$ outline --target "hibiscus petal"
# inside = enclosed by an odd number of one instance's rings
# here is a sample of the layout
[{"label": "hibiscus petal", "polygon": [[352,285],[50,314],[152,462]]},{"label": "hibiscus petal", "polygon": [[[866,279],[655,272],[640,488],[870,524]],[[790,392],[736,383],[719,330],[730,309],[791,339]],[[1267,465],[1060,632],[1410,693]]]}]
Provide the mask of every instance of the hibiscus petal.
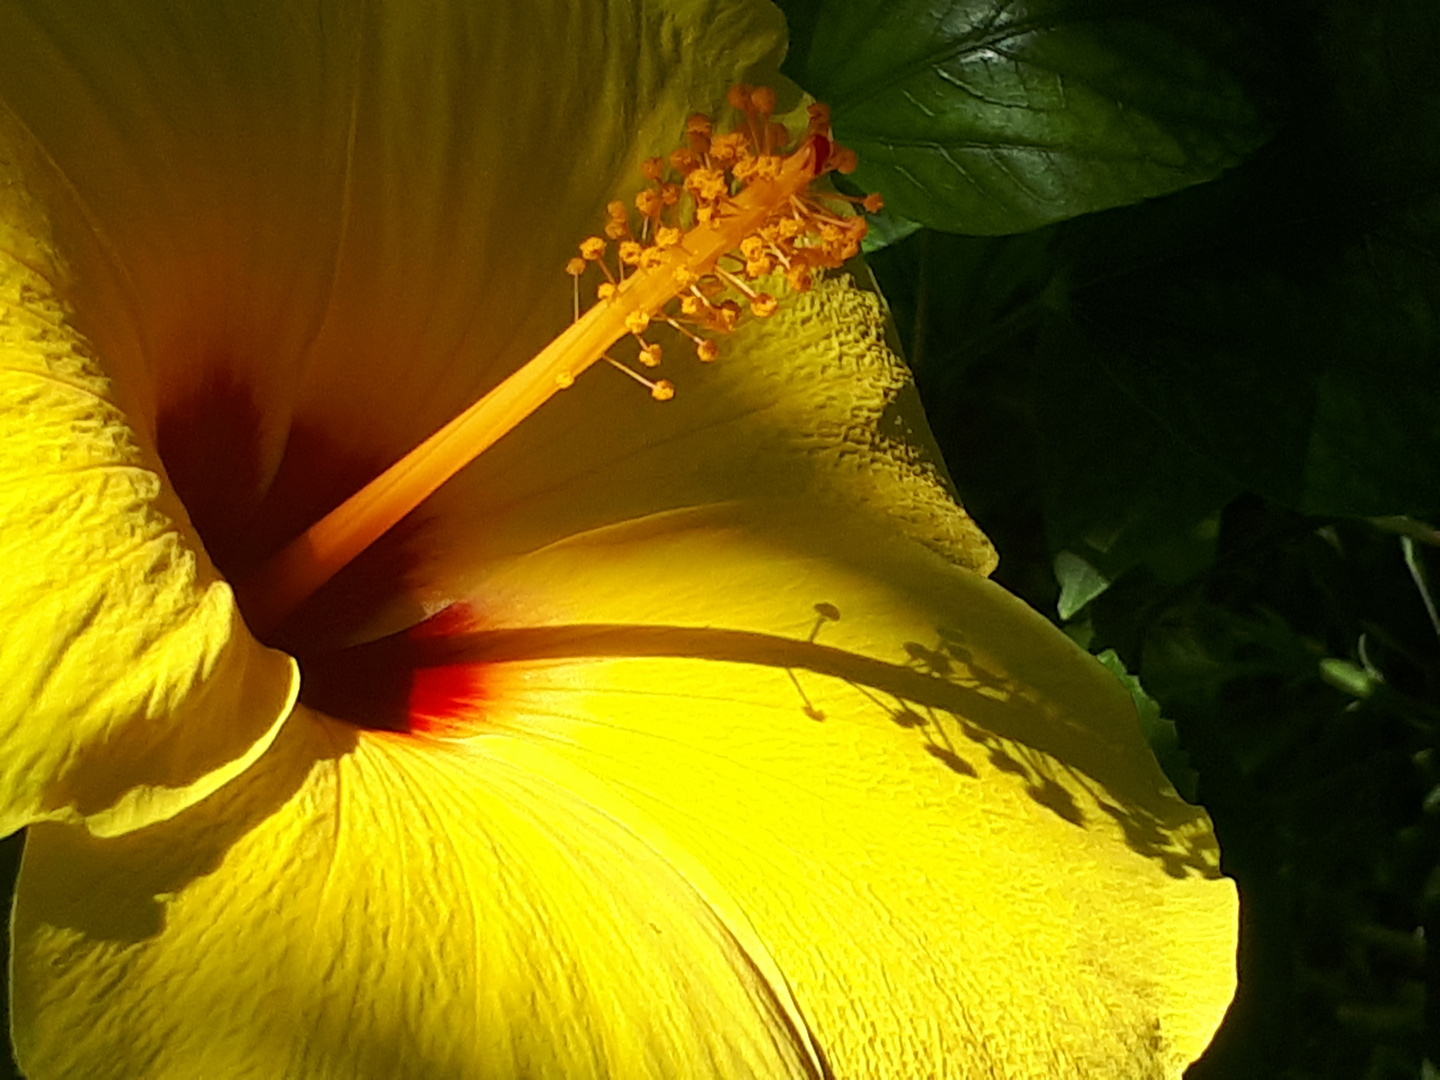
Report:
[{"label": "hibiscus petal", "polygon": [[820,523],[840,516],[889,530],[888,544],[915,541],[954,564],[987,574],[997,565],[993,547],[956,501],[908,371],[886,342],[886,314],[879,296],[855,287],[840,273],[808,293],[791,295],[773,317],[751,321],[723,340],[721,360],[707,366],[679,360],[680,396],[661,405],[603,370],[545,406],[433,497],[423,510],[427,528],[412,545],[414,588],[449,598],[484,596],[491,567],[526,552],[607,526],[703,507],[729,508],[746,522],[756,519],[751,502],[782,503]]},{"label": "hibiscus petal", "polygon": [[[235,1061],[258,1062],[255,1075],[351,1075],[365,1060],[381,1075],[536,1076],[804,1075],[808,1039],[834,1076],[1176,1077],[1205,1046],[1233,993],[1236,906],[1205,813],[1175,796],[1145,746],[1127,694],[1104,669],[1005,591],[921,548],[834,521],[822,532],[774,507],[742,529],[701,512],[606,530],[521,558],[488,582],[495,605],[478,630],[442,643],[445,662],[474,665],[480,699],[437,736],[356,734],[304,717],[256,768],[202,806],[143,833],[103,842],[62,827],[35,830],[26,856],[16,921],[17,1039],[37,1075],[230,1075]],[[524,625],[506,626],[505,612],[529,607]]]},{"label": "hibiscus petal", "polygon": [[570,317],[570,282],[561,269],[578,240],[598,226],[607,199],[633,196],[641,158],[670,147],[690,110],[711,104],[732,80],[762,64],[773,70],[783,49],[784,21],[773,5],[746,0],[581,4],[527,0],[403,0],[359,6],[339,0],[174,4],[153,0],[69,9],[23,0],[0,9],[0,95],[43,147],[72,216],[64,235],[82,266],[80,310],[102,356],[158,403],[155,412],[233,409],[236,398],[254,414],[252,476],[209,476],[255,498],[280,473],[305,472],[316,460],[285,436],[292,423],[318,432],[332,449],[388,464],[539,350]]},{"label": "hibiscus petal", "polygon": [[15,922],[16,1038],[19,1059],[30,1075],[132,1078],[460,1078],[619,1077],[660,1080],[813,1077],[821,1074],[783,985],[768,980],[774,963],[748,950],[748,927],[727,922],[695,880],[586,796],[588,779],[513,737],[465,747],[367,733],[305,715],[250,773],[189,814],[141,832],[106,841],[63,826],[34,828],[29,837]]},{"label": "hibiscus petal", "polygon": [[[598,226],[607,199],[633,196],[641,158],[670,148],[690,110],[713,102],[731,78],[776,67],[783,45],[783,20],[772,5],[744,0],[594,4],[326,2],[175,5],[154,0],[73,10],[22,0],[0,8],[0,95],[45,157],[29,178],[41,186],[74,276],[67,289],[77,322],[136,412],[130,419],[157,449],[213,560],[233,579],[249,570],[543,346],[570,318],[570,279],[560,270],[578,239]],[[637,403],[632,396],[614,420],[628,425]]]},{"label": "hibiscus petal", "polygon": [[[74,9],[22,2],[0,8],[0,99],[41,149],[45,164],[29,176],[49,202],[55,233],[73,270],[67,297],[111,376],[125,383],[151,432],[166,411],[208,393],[216,380],[242,385],[253,409],[267,421],[254,450],[274,469],[307,351],[327,309],[342,232],[360,27],[337,5],[112,3]],[[243,502],[269,478],[263,467],[245,484],[232,477],[232,495]],[[257,365],[268,378],[251,377]]]},{"label": "hibiscus petal", "polygon": [[[364,426],[366,440],[403,452],[544,347],[571,318],[571,280],[562,270],[580,240],[601,227],[607,200],[634,198],[642,158],[674,148],[688,112],[713,105],[730,83],[766,64],[773,71],[783,51],[784,22],[775,6],[750,0],[652,0],[599,4],[515,0],[480,4],[410,1],[382,5],[367,45],[357,128],[349,223],[330,316],[317,342],[302,408],[330,427]],[[410,374],[401,386],[371,373],[399,368]]]},{"label": "hibiscus petal", "polygon": [[289,657],[260,647],[244,629],[230,591],[204,559],[179,505],[166,490],[156,463],[125,415],[55,285],[67,279],[20,166],[24,138],[0,112],[0,513],[0,608],[6,615],[0,666],[0,835],[37,820],[81,820],[98,832],[119,832],[164,817],[208,794],[261,755],[291,708],[298,688],[298,671]]},{"label": "hibiscus petal", "polygon": [[[682,849],[694,852],[740,905],[794,988],[797,1002],[839,1076],[1175,1076],[1206,1047],[1233,993],[1237,922],[1234,884],[1219,876],[1217,847],[1206,814],[1176,796],[1144,743],[1128,695],[1111,675],[1012,595],[924,550],[840,519],[820,523],[773,505],[746,522],[720,511],[603,530],[518,560],[486,584],[493,617],[526,608],[526,627],[474,635],[472,657],[528,659],[526,682],[481,718],[543,740],[555,754],[618,787]],[[545,610],[563,612],[547,630]]]}]

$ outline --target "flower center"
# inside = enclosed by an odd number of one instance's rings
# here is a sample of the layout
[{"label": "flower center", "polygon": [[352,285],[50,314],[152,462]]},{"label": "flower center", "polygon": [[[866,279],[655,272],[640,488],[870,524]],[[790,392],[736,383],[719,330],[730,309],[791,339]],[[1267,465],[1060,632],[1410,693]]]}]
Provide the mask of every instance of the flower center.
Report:
[{"label": "flower center", "polygon": [[[663,401],[675,393],[669,380],[650,381],[609,355],[619,341],[635,340],[640,363],[651,368],[661,361],[660,347],[644,338],[652,322],[666,322],[694,341],[700,360],[715,360],[720,348],[708,334],[732,331],[744,310],[727,292],[745,297],[753,314],[763,317],[776,310],[776,299],[753,284],[783,272],[784,288],[809,289],[815,269],[836,266],[857,253],[866,228],[863,217],[839,215],[821,200],[861,202],[868,211],[879,208],[878,197],[861,200],[811,194],[809,185],[827,171],[853,169],[854,155],[830,139],[828,109],[813,105],[808,130],[795,149],[781,154],[791,135],[773,120],[774,93],[766,88],[735,87],[729,100],[745,117],[733,132],[716,136],[708,116],[692,115],[687,125],[687,145],[664,162],[652,158],[641,168],[648,185],[636,199],[637,221],[622,203],[611,203],[606,236],[617,243],[615,267],[611,269],[607,238],[590,237],[566,268],[576,282],[576,320],[534,358],[236,584],[251,630],[264,637],[311,595],[458,472],[586,370],[602,360],[623,369]],[[593,265],[604,274],[594,306],[580,314],[579,281]]]}]

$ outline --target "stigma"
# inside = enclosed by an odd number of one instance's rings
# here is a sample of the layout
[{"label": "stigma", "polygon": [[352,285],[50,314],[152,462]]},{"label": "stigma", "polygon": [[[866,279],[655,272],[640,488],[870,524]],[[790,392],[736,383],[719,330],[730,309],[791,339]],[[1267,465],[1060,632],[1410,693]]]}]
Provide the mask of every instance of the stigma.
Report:
[{"label": "stigma", "polygon": [[[257,635],[270,632],[335,574],[458,472],[591,367],[604,361],[643,385],[658,402],[676,396],[670,379],[651,379],[632,367],[656,368],[666,353],[652,332],[664,325],[688,341],[698,361],[712,362],[722,354],[719,342],[746,318],[773,315],[788,293],[811,289],[817,274],[857,256],[868,226],[858,209],[879,210],[879,196],[860,198],[811,189],[825,173],[853,171],[856,155],[832,141],[827,107],[810,105],[807,127],[797,140],[774,116],[775,93],[766,87],[735,86],[728,99],[739,118],[731,130],[718,134],[711,117],[694,113],[686,123],[685,143],[666,158],[649,158],[640,168],[643,185],[631,203],[610,202],[603,234],[585,238],[564,269],[573,278],[573,323],[535,357],[302,534],[236,587],[247,622]],[[581,307],[587,277],[593,284],[593,300]],[[631,364],[612,354],[621,347],[634,350]]]}]

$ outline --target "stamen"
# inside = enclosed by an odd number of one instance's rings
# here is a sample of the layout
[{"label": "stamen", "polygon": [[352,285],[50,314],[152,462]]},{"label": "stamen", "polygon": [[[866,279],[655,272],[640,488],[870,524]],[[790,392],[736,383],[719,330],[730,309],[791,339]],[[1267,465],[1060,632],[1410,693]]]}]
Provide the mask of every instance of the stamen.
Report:
[{"label": "stamen", "polygon": [[[713,300],[729,286],[747,298],[756,315],[770,314],[778,302],[718,265],[720,259],[739,249],[748,278],[766,276],[779,261],[794,289],[810,288],[814,268],[838,266],[864,233],[864,218],[820,220],[819,196],[808,193],[811,182],[831,169],[851,165],[854,157],[830,139],[827,110],[812,105],[807,133],[796,150],[782,157],[770,151],[785,141],[771,125],[775,96],[764,88],[736,87],[730,99],[746,116],[738,130],[715,137],[709,119],[696,114],[687,124],[687,146],[672,152],[667,161],[682,181],[665,180],[666,160],[651,158],[642,163],[641,174],[651,185],[634,201],[642,219],[638,239],[623,201],[608,203],[606,235],[586,238],[565,268],[574,281],[573,323],[540,353],[321,520],[236,587],[252,630],[265,635],[360,553],[461,470],[592,365],[604,359],[647,387],[657,400],[668,400],[676,391],[668,380],[651,381],[607,355],[611,345],[629,335],[640,341],[640,362],[648,367],[660,363],[661,349],[640,337],[653,321],[666,323],[692,340],[701,362],[719,357],[719,344],[686,327],[666,310],[681,293],[699,299],[699,325],[715,333],[732,331],[742,313],[736,300]],[[607,279],[596,288],[598,303],[581,313],[578,282],[593,263]],[[633,272],[618,280],[605,259],[610,242],[618,242],[616,266]],[[815,233],[819,225],[839,230],[828,239]],[[687,212],[681,205],[682,192],[689,192],[694,204]]]},{"label": "stamen", "polygon": [[572,294],[573,312],[572,323],[579,320],[580,315],[580,302],[579,279],[586,269],[586,262],[583,258],[573,257],[566,264],[566,273],[572,277]]},{"label": "stamen", "polygon": [[661,380],[653,381],[648,379],[606,354],[602,358],[615,368],[646,387],[650,390],[652,398],[658,401],[664,401],[671,400],[675,394],[674,384],[667,380]]},{"label": "stamen", "polygon": [[[692,331],[682,323],[667,315],[663,320],[674,329],[690,339],[697,347],[697,353],[702,360],[709,361],[718,358],[718,347],[712,340],[707,339]],[[711,354],[706,355],[707,351]]]}]

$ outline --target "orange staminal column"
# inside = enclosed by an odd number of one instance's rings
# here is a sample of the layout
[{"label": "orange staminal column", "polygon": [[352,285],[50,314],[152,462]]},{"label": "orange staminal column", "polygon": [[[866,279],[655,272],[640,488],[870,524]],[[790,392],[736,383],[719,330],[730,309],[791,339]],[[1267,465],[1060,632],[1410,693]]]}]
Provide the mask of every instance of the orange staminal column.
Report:
[{"label": "orange staminal column", "polygon": [[[266,635],[335,574],[463,468],[591,366],[602,360],[617,341],[639,333],[650,320],[671,321],[664,308],[698,279],[714,275],[718,260],[777,219],[791,219],[797,199],[804,200],[809,183],[834,164],[828,132],[815,123],[797,150],[784,157],[740,158],[759,163],[735,178],[741,189],[732,194],[719,173],[709,169],[689,186],[704,189],[693,223],[687,230],[655,228],[659,241],[623,280],[607,282],[600,290],[601,300],[574,321],[539,354],[305,532],[236,587],[248,623],[256,634]],[[609,279],[611,273],[603,260],[604,240],[595,237],[580,246],[585,262],[598,261]],[[674,185],[661,185],[662,202],[673,203]],[[700,352],[707,360],[714,352],[713,343],[706,341]],[[574,261],[567,269],[576,276],[585,269]]]}]

